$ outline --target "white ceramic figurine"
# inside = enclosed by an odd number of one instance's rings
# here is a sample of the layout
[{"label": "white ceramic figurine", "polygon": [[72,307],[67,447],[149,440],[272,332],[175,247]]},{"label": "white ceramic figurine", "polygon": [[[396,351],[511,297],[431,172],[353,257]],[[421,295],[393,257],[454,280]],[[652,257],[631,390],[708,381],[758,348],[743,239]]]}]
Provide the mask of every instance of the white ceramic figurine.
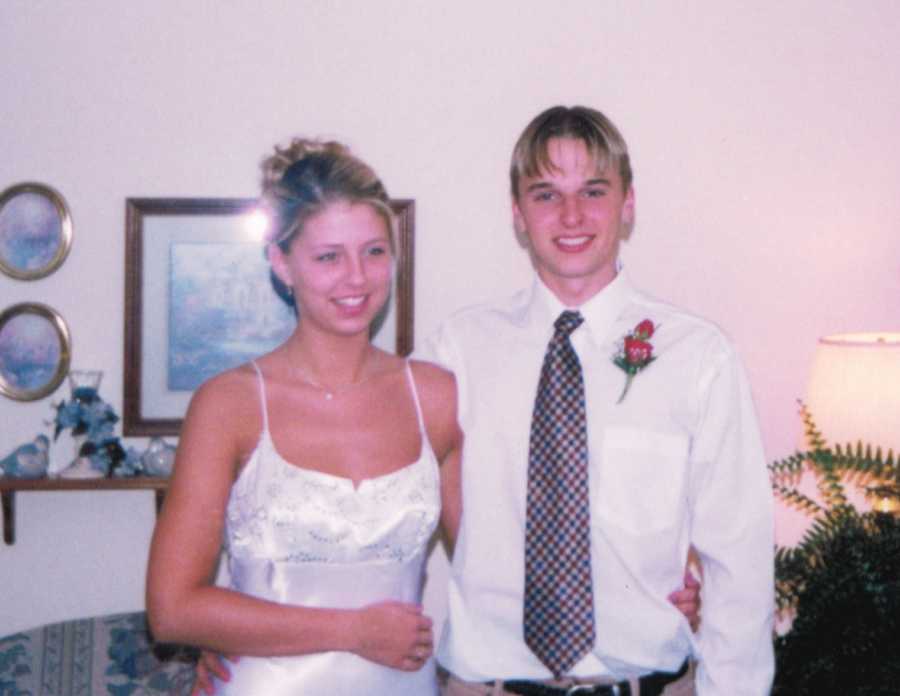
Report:
[{"label": "white ceramic figurine", "polygon": [[0,461],[0,476],[13,478],[28,479],[43,478],[47,473],[49,460],[48,456],[49,438],[42,434],[35,437],[33,441],[19,446],[8,455]]}]

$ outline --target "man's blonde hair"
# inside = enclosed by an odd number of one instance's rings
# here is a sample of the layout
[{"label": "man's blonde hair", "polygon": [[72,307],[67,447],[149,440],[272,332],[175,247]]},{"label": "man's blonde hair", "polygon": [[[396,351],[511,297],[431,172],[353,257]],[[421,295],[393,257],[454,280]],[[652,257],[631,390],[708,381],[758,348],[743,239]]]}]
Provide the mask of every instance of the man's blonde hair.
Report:
[{"label": "man's blonde hair", "polygon": [[554,106],[541,113],[530,122],[519,138],[513,150],[510,169],[511,194],[517,199],[519,194],[518,185],[523,177],[532,177],[552,169],[553,165],[547,151],[547,142],[554,138],[571,138],[582,141],[600,170],[610,165],[618,170],[623,186],[623,191],[628,191],[632,184],[633,177],[626,143],[615,125],[601,112],[584,106]]}]

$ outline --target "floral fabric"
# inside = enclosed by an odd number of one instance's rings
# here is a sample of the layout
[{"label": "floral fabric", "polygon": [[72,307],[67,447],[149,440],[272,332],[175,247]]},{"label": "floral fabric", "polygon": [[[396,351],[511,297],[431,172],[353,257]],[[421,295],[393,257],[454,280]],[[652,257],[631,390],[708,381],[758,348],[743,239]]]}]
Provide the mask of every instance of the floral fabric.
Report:
[{"label": "floral fabric", "polygon": [[0,638],[0,696],[151,696],[157,694],[188,695],[193,682],[196,653],[186,648],[156,643],[148,633],[145,614],[140,612],[81,619],[48,625]]}]

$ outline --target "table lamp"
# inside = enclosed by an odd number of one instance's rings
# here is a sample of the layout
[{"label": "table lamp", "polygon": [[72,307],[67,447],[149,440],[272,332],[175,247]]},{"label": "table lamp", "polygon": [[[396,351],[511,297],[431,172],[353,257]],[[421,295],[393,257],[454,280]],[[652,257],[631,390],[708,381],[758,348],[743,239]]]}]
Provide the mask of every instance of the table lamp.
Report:
[{"label": "table lamp", "polygon": [[[811,368],[806,404],[815,424],[829,445],[871,445],[873,454],[879,446],[885,460],[892,449],[895,462],[900,454],[900,332],[838,334],[824,337],[819,340]],[[900,486],[896,480],[869,490],[876,498],[873,509],[900,514]]]}]

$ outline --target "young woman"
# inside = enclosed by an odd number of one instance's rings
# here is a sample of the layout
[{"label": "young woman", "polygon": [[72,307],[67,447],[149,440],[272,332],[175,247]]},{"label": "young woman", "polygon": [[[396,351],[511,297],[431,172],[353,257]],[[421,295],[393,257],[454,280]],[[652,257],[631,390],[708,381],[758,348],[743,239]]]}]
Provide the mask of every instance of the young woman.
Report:
[{"label": "young woman", "polygon": [[[227,682],[216,682],[217,694],[300,694],[422,696],[437,693],[431,623],[420,606],[423,560],[441,513],[440,465],[455,470],[463,438],[456,420],[456,390],[453,375],[433,365],[399,358],[370,344],[370,325],[389,297],[394,264],[393,217],[386,191],[372,170],[339,144],[297,139],[264,162],[263,200],[271,216],[270,262],[274,277],[297,307],[297,327],[285,343],[255,361],[214,377],[196,391],[186,416],[167,499],[154,534],[149,561],[147,604],[151,627],[158,640],[194,644],[222,654],[240,655]],[[223,536],[228,554],[230,587],[217,587],[213,582]],[[445,491],[450,527],[459,510],[451,484]]]}]

